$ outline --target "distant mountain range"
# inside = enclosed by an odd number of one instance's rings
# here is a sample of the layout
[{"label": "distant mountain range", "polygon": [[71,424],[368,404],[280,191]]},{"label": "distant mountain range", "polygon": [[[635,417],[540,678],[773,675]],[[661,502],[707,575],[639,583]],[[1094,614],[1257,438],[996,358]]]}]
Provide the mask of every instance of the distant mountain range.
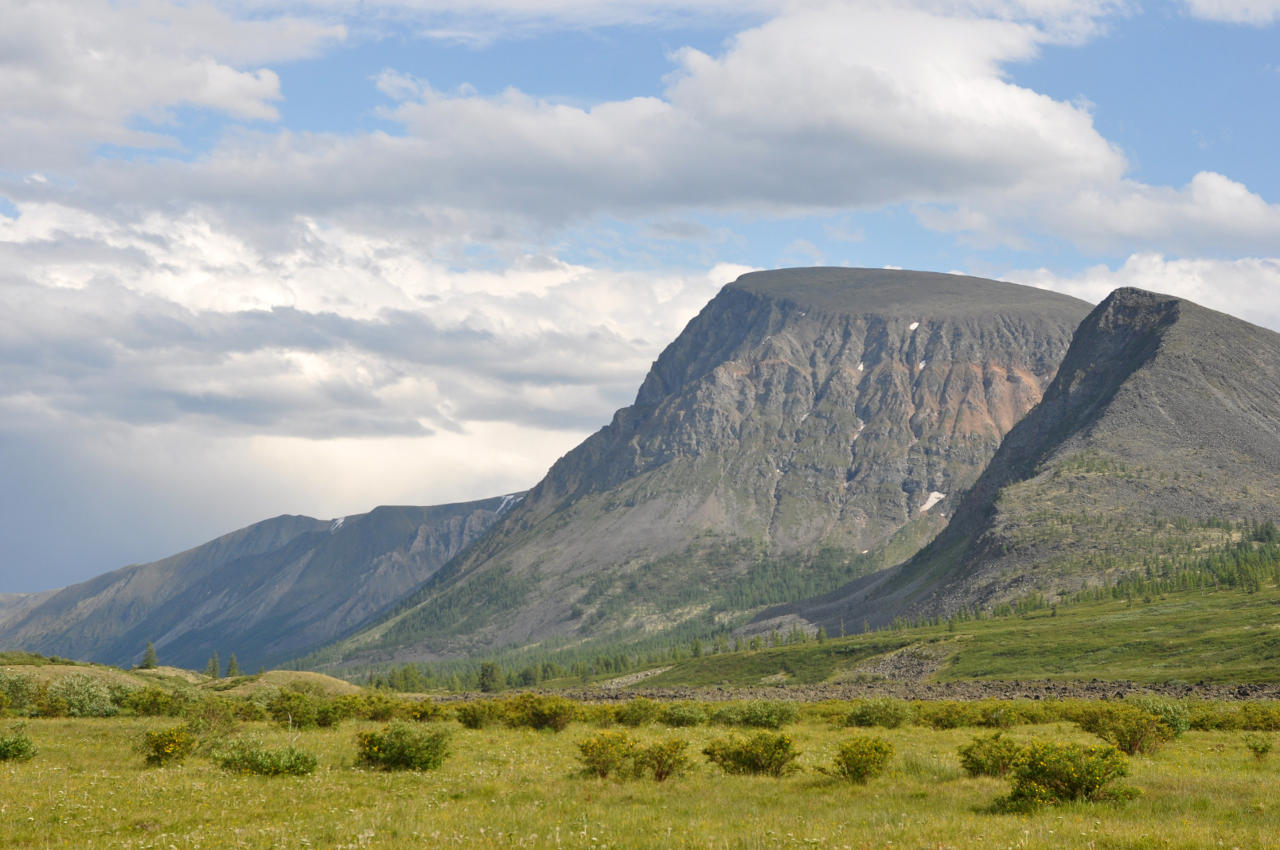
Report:
[{"label": "distant mountain range", "polygon": [[516,494],[482,501],[435,507],[380,507],[368,513],[329,521],[290,515],[266,520],[157,562],[127,567],[61,590],[24,597],[14,594],[0,611],[0,646],[122,665],[136,663],[148,641],[154,642],[165,664],[200,668],[216,650],[224,660],[233,651],[244,669],[281,662],[342,635],[387,608],[431,576],[522,497]]},{"label": "distant mountain range", "polygon": [[1249,544],[1244,524],[1280,519],[1280,335],[1178,299],[1126,288],[1095,307],[1060,294],[978,278],[908,271],[819,268],[749,274],[726,286],[656,360],[632,404],[555,464],[529,493],[436,508],[387,508],[331,522],[289,516],[266,521],[154,564],[129,567],[53,594],[0,597],[0,645],[126,664],[152,639],[166,662],[200,667],[212,651],[235,652],[244,667],[306,656],[309,664],[339,671],[419,661],[482,656],[513,647],[617,646],[653,637],[793,625],[855,631],[903,617],[943,616],[1017,603],[1063,599],[1132,575],[1173,576],[1197,559]]}]

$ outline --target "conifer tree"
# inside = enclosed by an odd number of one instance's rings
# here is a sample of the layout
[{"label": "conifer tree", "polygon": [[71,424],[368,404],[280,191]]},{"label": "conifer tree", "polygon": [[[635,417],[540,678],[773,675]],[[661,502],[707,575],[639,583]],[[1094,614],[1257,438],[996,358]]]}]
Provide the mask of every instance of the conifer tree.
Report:
[{"label": "conifer tree", "polygon": [[215,649],[205,668],[205,675],[216,679],[221,677],[221,671],[219,659],[217,651]]},{"label": "conifer tree", "polygon": [[226,674],[228,678],[236,677],[240,675],[240,671],[236,657],[233,652],[228,659]]},{"label": "conifer tree", "polygon": [[159,665],[157,654],[152,641],[147,641],[144,653],[139,666],[140,669],[154,669]]}]

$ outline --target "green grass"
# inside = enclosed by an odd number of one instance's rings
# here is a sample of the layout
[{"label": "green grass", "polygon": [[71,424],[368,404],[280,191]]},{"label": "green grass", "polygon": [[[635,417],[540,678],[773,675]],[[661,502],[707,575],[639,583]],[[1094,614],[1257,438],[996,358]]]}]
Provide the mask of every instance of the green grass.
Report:
[{"label": "green grass", "polygon": [[[1009,786],[1002,780],[966,777],[955,751],[979,731],[971,729],[935,731],[918,727],[875,731],[896,750],[887,774],[859,787],[822,775],[842,741],[854,733],[809,718],[788,729],[801,753],[801,773],[781,779],[725,775],[699,757],[691,774],[664,782],[584,778],[576,745],[596,728],[577,722],[560,734],[500,728],[471,731],[452,724],[451,754],[438,771],[393,774],[355,769],[355,732],[377,725],[357,723],[294,735],[260,724],[245,724],[274,746],[292,743],[319,756],[320,768],[311,777],[263,777],[226,774],[199,756],[167,768],[145,768],[134,744],[143,731],[165,723],[132,718],[28,721],[40,755],[32,762],[0,764],[0,830],[6,848],[397,848],[411,846],[508,847],[1001,847],[1194,848],[1214,846],[1275,847],[1280,830],[1280,811],[1270,791],[1280,780],[1280,760],[1256,761],[1235,732],[1191,732],[1152,758],[1133,758],[1127,783],[1143,790],[1141,798],[1125,803],[1073,804],[1024,816],[990,814],[988,808]],[[646,725],[633,733],[643,742],[682,736],[694,754],[725,729],[668,730]],[[1060,724],[1014,729],[1015,738],[1093,741],[1073,727]]]},{"label": "green grass", "polygon": [[954,630],[945,625],[897,629],[761,650],[685,659],[644,683],[648,685],[715,686],[747,686],[770,682],[801,684],[820,682],[845,675],[872,656],[905,646],[922,643],[951,652],[950,658],[932,678],[943,680],[984,679],[1101,679],[1152,682],[1175,681],[1229,683],[1280,682],[1280,590],[1269,584],[1253,594],[1234,589],[1185,591],[1152,598],[1079,603],[1025,614],[956,623]]}]

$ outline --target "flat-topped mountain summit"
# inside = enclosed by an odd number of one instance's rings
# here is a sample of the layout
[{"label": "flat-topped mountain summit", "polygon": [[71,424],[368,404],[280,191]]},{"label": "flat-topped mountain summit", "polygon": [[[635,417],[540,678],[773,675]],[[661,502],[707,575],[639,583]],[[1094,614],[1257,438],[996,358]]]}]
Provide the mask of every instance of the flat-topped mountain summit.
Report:
[{"label": "flat-topped mountain summit", "polygon": [[655,362],[631,406],[557,462],[517,508],[404,602],[394,615],[339,646],[325,661],[338,664],[445,657],[549,639],[651,633],[818,591],[907,558],[944,526],[956,496],[973,483],[1007,432],[1040,398],[1066,351],[1072,332],[1090,306],[1077,299],[1028,287],[962,276],[892,270],[821,268],[752,273],[724,287]]},{"label": "flat-topped mountain summit", "polygon": [[1141,572],[1142,577],[1176,577],[1210,557],[1249,542],[1239,529],[1280,519],[1280,334],[1174,297],[1133,289],[1115,291],[1084,320],[1045,398],[1009,432],[987,469],[962,499],[947,529],[910,562],[812,601],[769,612],[770,616],[793,614],[814,623],[882,624],[901,614],[942,614],[1016,600],[1034,592],[1058,599]]}]

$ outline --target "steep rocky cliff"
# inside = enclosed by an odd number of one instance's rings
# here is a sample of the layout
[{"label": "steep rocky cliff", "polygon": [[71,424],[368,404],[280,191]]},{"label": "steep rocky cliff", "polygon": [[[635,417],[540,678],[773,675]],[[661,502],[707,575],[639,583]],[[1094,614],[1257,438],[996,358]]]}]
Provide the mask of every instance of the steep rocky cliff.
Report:
[{"label": "steep rocky cliff", "polygon": [[908,557],[943,526],[957,495],[973,483],[1007,431],[1040,399],[1089,305],[1066,296],[1006,283],[934,273],[827,268],[754,273],[726,286],[657,359],[632,405],[617,412],[611,423],[557,462],[517,509],[398,608],[397,614],[335,649],[330,662],[442,657],[561,635],[580,636],[660,630],[693,616],[722,616],[879,568]]},{"label": "steep rocky cliff", "polygon": [[258,523],[161,561],[127,567],[11,607],[0,625],[0,646],[123,665],[136,662],[148,640],[153,641],[164,663],[200,668],[215,650],[224,658],[234,652],[245,669],[290,658],[312,646],[335,639],[391,605],[425,580],[488,528],[501,511],[519,499],[513,496],[438,507],[380,507],[369,513],[327,521],[299,516],[283,516]]},{"label": "steep rocky cliff", "polygon": [[1054,599],[1117,580],[1136,570],[1144,576],[1170,576],[1194,566],[1195,559],[1240,545],[1243,526],[1280,520],[1280,335],[1174,297],[1121,288],[1099,305],[1080,326],[1057,376],[1042,400],[1007,436],[987,469],[961,502],[947,529],[916,557],[899,568],[862,579],[821,598],[767,612],[764,618],[797,617],[817,624],[880,625],[899,615],[944,614],[1016,600],[1037,592]]}]

